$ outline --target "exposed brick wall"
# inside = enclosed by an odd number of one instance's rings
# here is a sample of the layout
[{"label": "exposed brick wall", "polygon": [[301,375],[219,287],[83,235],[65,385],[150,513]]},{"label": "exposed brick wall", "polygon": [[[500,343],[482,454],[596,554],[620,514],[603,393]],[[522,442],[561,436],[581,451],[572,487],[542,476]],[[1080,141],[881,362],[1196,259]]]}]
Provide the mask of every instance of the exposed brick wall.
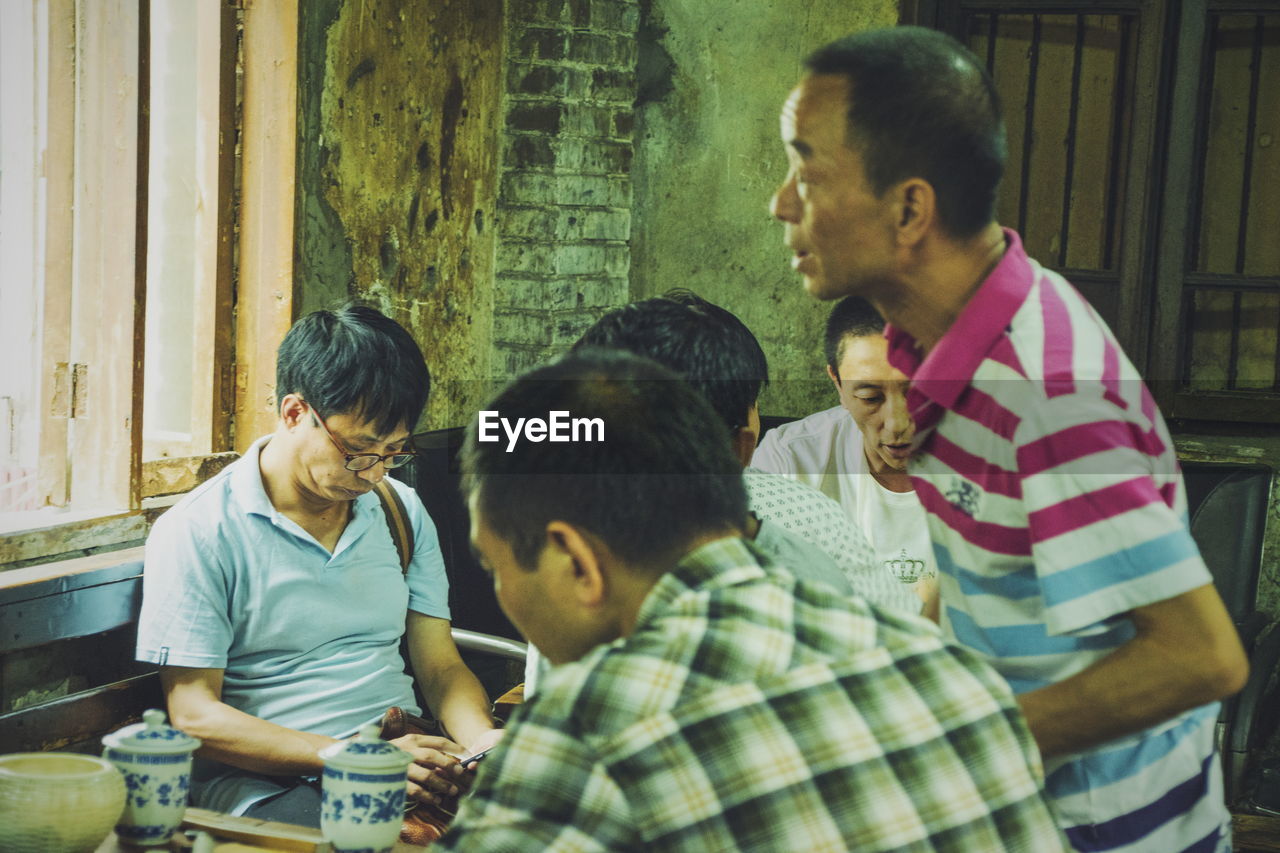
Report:
[{"label": "exposed brick wall", "polygon": [[509,378],[564,351],[605,309],[627,302],[630,260],[632,131],[639,10],[636,0],[510,0],[507,6],[506,99],[500,168],[494,298],[493,369],[496,378]]}]

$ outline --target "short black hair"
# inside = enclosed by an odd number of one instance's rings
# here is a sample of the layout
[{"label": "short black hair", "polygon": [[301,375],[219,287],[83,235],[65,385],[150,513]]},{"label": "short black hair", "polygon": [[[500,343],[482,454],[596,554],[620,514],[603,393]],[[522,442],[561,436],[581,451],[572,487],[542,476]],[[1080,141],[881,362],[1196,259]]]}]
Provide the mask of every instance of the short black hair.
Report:
[{"label": "short black hair", "polygon": [[412,433],[425,407],[430,389],[430,374],[419,346],[405,329],[373,307],[350,303],[336,310],[320,310],[304,316],[293,325],[278,348],[276,372],[276,404],[288,394],[297,393],[323,417],[346,413],[372,421],[380,434],[388,434],[403,423]]},{"label": "short black hair", "polygon": [[754,334],[735,315],[687,290],[671,290],[662,296],[629,304],[606,314],[584,333],[574,347],[596,346],[622,349],[654,360],[680,375],[706,397],[731,431],[746,425],[748,413],[768,381],[768,360]]},{"label": "short black hair", "polygon": [[885,321],[872,305],[858,296],[847,296],[835,304],[827,320],[824,338],[824,352],[828,365],[836,376],[839,377],[839,366],[843,356],[844,343],[848,337],[859,337],[884,334]]},{"label": "short black hair", "polygon": [[583,348],[514,381],[485,407],[512,423],[517,417],[549,419],[549,411],[563,411],[575,418],[599,418],[603,423],[603,441],[563,443],[518,441],[508,452],[508,442],[478,441],[478,420],[470,423],[460,456],[463,494],[476,500],[488,526],[512,547],[517,563],[531,570],[544,544],[546,524],[559,519],[589,531],[629,565],[660,572],[684,554],[696,537],[728,529],[741,530],[748,511],[740,464],[707,401],[671,371],[652,361],[624,351]]},{"label": "short black hair", "polygon": [[946,232],[958,238],[971,237],[994,220],[996,196],[1007,156],[1006,134],[998,95],[990,74],[971,52],[953,38],[939,31],[918,27],[897,27],[861,32],[823,46],[807,58],[804,65],[810,73],[840,75],[849,82],[848,141],[861,153],[868,179],[877,195],[903,180],[916,176],[927,180],[935,190],[940,222]]}]

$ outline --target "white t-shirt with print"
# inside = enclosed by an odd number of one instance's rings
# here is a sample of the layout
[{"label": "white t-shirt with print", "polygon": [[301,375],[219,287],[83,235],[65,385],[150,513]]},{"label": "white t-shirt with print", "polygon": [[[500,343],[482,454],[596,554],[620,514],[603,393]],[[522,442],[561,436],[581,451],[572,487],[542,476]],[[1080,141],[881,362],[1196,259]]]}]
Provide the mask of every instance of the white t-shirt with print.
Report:
[{"label": "white t-shirt with print", "polygon": [[752,467],[793,478],[817,489],[839,503],[847,516],[861,529],[873,546],[877,564],[900,581],[910,584],[923,577],[935,577],[937,570],[925,514],[914,492],[897,493],[885,488],[868,470],[861,433],[847,410],[837,406],[774,428],[765,434],[751,461]]}]

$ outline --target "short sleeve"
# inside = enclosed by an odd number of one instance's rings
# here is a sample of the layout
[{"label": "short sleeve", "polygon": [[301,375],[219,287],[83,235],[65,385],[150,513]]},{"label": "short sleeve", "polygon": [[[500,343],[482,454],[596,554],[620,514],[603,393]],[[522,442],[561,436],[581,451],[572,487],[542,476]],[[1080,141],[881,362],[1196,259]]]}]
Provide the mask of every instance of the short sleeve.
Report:
[{"label": "short sleeve", "polygon": [[1046,611],[1046,623],[1050,634],[1091,633],[1107,620],[1131,609],[1165,600],[1211,582],[1211,577],[1185,522],[1183,483],[1166,431],[1098,395],[1076,392],[1044,401],[1025,416],[1016,432],[1017,466],[1036,575]]},{"label": "short sleeve", "polygon": [[233,637],[229,606],[229,586],[219,549],[204,541],[205,532],[192,524],[192,510],[185,508],[175,513],[172,509],[157,521],[146,541],[143,576],[143,600],[139,618],[136,656],[138,660],[163,665],[218,669],[225,669]]}]

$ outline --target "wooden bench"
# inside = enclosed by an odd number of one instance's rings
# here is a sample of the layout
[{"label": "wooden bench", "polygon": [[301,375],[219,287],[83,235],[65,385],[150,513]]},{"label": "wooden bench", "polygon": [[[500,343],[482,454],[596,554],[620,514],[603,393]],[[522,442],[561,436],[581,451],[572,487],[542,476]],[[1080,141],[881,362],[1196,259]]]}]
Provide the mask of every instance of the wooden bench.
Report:
[{"label": "wooden bench", "polygon": [[[165,706],[157,668],[132,660],[141,596],[142,548],[76,560],[77,565],[18,570],[5,575],[0,595],[0,662],[24,653],[49,651],[61,645],[76,644],[75,678],[68,693],[0,714],[0,753],[53,750],[99,753],[101,736],[140,719],[143,709]],[[510,639],[455,627],[452,635],[465,656],[473,653],[509,661],[511,674],[500,689],[490,688],[496,696],[522,677],[526,645]]]},{"label": "wooden bench", "polygon": [[54,647],[71,645],[77,666],[67,669],[69,693],[0,714],[0,753],[57,749],[100,752],[99,737],[139,718],[144,708],[164,706],[157,670],[115,653],[132,645],[141,596],[142,552],[141,547],[83,558],[62,564],[32,567],[4,573],[0,599],[0,660],[11,661],[21,654],[49,649],[48,661],[32,660],[32,665],[50,667]]}]

